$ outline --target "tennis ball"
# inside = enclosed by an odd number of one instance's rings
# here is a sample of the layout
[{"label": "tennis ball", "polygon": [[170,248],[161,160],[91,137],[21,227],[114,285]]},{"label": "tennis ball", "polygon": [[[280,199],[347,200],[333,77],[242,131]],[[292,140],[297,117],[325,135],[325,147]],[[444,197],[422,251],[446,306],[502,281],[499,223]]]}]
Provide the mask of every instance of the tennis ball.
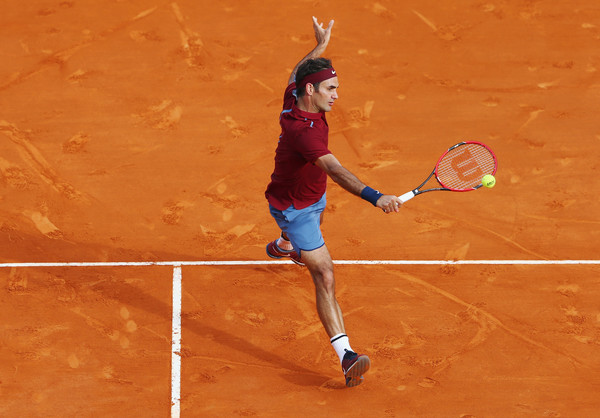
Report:
[{"label": "tennis ball", "polygon": [[490,174],[486,174],[488,175],[484,175],[482,179],[482,183],[484,187],[491,188],[495,186],[496,182],[496,180],[494,176]]}]

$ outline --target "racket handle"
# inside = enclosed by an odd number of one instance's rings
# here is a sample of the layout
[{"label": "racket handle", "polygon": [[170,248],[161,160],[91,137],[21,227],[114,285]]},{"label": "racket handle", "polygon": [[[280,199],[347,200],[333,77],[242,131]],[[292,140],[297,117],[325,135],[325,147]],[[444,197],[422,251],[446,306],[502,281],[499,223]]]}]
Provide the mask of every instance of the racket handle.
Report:
[{"label": "racket handle", "polygon": [[404,203],[409,200],[413,198],[415,195],[416,194],[412,191],[410,191],[398,197],[401,202]]}]

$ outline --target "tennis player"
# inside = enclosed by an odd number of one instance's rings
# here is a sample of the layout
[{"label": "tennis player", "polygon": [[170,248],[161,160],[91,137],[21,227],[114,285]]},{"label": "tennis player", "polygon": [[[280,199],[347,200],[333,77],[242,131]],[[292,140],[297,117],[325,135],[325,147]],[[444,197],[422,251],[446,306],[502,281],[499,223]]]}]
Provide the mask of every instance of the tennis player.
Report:
[{"label": "tennis player", "polygon": [[365,354],[358,354],[351,348],[345,329],[342,312],[335,296],[335,284],[332,258],[325,244],[320,228],[326,203],[326,192],[327,176],[349,192],[362,198],[387,213],[398,212],[401,202],[396,196],[383,194],[365,185],[353,174],[341,165],[328,148],[328,126],[325,113],[331,111],[338,96],[338,75],[330,60],[321,57],[328,45],[334,21],[330,21],[326,29],[313,16],[313,24],[317,45],[294,67],[285,90],[283,108],[280,117],[281,133],[275,155],[275,168],[265,194],[269,204],[270,212],[281,230],[281,237],[267,244],[266,251],[268,256],[274,258],[289,258],[296,263],[307,267],[312,277],[316,290],[316,304],[319,317],[340,360],[348,387],[359,385],[363,379],[363,375],[370,367],[370,360]]}]

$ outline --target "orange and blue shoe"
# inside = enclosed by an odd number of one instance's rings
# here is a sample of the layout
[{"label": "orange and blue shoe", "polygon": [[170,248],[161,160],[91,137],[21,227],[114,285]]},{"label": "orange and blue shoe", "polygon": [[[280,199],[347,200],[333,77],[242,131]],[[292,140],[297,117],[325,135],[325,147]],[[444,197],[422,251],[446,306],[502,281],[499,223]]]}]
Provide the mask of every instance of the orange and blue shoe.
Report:
[{"label": "orange and blue shoe", "polygon": [[360,385],[364,379],[363,375],[370,369],[370,361],[369,357],[363,354],[358,354],[352,351],[347,351],[342,362],[342,369],[344,373],[347,387],[352,387]]},{"label": "orange and blue shoe", "polygon": [[269,257],[279,259],[286,257],[291,259],[295,263],[299,265],[304,266],[305,264],[301,261],[301,257],[293,250],[284,250],[280,248],[277,244],[277,240],[271,241],[266,247],[266,252]]}]

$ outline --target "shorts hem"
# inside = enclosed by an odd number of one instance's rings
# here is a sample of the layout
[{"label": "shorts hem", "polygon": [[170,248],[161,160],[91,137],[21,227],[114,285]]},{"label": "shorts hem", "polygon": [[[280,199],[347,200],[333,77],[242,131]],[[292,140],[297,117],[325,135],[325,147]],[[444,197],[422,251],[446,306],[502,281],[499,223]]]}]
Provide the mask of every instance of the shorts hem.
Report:
[{"label": "shorts hem", "polygon": [[313,251],[318,249],[324,246],[325,244],[324,242],[318,246],[314,248],[309,250],[309,249],[300,248],[300,251]]}]

